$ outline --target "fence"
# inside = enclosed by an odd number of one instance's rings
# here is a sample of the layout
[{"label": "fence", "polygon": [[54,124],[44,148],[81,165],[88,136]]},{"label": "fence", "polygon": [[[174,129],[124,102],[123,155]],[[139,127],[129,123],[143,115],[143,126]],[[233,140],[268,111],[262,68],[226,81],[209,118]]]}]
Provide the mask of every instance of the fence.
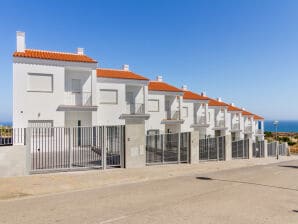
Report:
[{"label": "fence", "polygon": [[249,157],[249,139],[243,139],[245,140],[233,141],[232,144],[232,158],[235,159],[248,159]]},{"label": "fence", "polygon": [[199,142],[199,160],[203,161],[218,160],[225,160],[225,136],[219,136],[221,137],[210,138],[200,139]]},{"label": "fence", "polygon": [[277,154],[278,152],[278,155],[285,156],[288,154],[288,148],[287,143],[282,143],[280,144],[276,141],[272,142],[267,144],[268,156],[272,156],[273,157],[277,156]]},{"label": "fence", "polygon": [[167,134],[147,135],[146,138],[146,164],[155,164],[178,163],[188,163],[190,155],[190,132],[184,132],[182,133],[173,133]]},{"label": "fence", "polygon": [[26,128],[9,128],[4,127],[0,128],[0,146],[6,146],[16,144],[21,145],[25,145],[26,143]]},{"label": "fence", "polygon": [[268,143],[267,146],[267,152],[269,157],[270,157],[274,156],[273,157],[277,155],[277,152],[278,142],[270,142],[272,143]]},{"label": "fence", "polygon": [[44,128],[28,128],[28,137],[30,140],[30,144],[28,144],[31,154],[31,171],[36,172],[51,170],[71,169],[80,168],[90,168],[119,167],[123,166],[123,161],[124,141],[125,131],[124,126],[98,126],[96,127],[80,127],[66,128],[62,127]]},{"label": "fence", "polygon": [[259,158],[264,157],[264,141],[257,141],[253,143],[253,157]]}]

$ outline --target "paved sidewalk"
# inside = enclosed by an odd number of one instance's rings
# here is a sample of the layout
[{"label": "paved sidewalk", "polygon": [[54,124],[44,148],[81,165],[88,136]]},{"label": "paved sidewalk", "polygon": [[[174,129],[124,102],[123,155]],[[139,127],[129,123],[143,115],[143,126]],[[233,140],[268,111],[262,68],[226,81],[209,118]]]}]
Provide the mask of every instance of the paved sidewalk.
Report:
[{"label": "paved sidewalk", "polygon": [[32,197],[41,195],[54,194],[65,192],[77,191],[89,189],[94,189],[109,186],[132,183],[142,182],[152,180],[157,180],[181,176],[185,176],[223,170],[233,169],[243,167],[248,167],[258,165],[264,165],[283,161],[298,160],[298,156],[293,156],[289,157],[280,157],[279,161],[274,158],[242,160],[238,160],[215,162],[205,162],[198,164],[181,164],[179,165],[175,164],[169,165],[151,166],[143,168],[133,169],[119,169],[82,171],[33,175],[29,176],[4,178],[0,178],[0,200],[9,200],[26,197]]}]

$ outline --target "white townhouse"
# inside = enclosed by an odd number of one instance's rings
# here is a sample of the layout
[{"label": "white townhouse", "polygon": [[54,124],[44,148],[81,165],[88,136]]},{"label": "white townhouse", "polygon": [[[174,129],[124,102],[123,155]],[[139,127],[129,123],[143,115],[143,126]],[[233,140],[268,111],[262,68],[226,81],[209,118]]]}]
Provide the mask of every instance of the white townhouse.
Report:
[{"label": "white townhouse", "polygon": [[17,32],[17,47],[16,51],[13,55],[13,127],[18,128],[39,126],[48,127],[54,126],[58,127],[71,126],[89,126],[97,123],[97,94],[96,96],[97,86],[96,75],[97,61],[85,55],[83,48],[78,48],[77,53],[65,53],[49,51],[34,50],[26,48],[24,32]]},{"label": "white townhouse", "polygon": [[123,68],[118,70],[114,69],[98,68],[97,71],[97,95],[99,96],[98,107],[98,115],[97,117],[98,125],[121,125],[125,124],[125,119],[142,119],[147,120],[150,116],[148,113],[148,99],[147,101],[148,93],[148,87],[149,79],[137,74],[129,71],[129,65],[123,65]]},{"label": "white townhouse", "polygon": [[167,133],[175,133],[181,131],[181,124],[183,124],[184,120],[181,115],[183,91],[173,86],[163,82],[162,76],[158,76],[156,81],[150,81],[148,88],[148,113],[150,114],[150,118],[146,121],[145,126],[148,134]]},{"label": "white townhouse", "polygon": [[184,123],[182,125],[181,131],[186,132],[190,131],[195,130],[199,131],[200,138],[204,138],[205,137],[207,132],[207,128],[210,126],[210,122],[208,110],[208,106],[209,98],[203,93],[200,95],[188,90],[186,85],[185,84],[182,88],[183,92],[182,113],[182,119],[184,119]]},{"label": "white townhouse", "polygon": [[259,141],[264,140],[264,118],[257,115],[254,115],[254,128],[253,128],[255,132],[254,135],[255,133],[255,140],[261,140]]},{"label": "white townhouse", "polygon": [[228,105],[228,112],[230,123],[230,130],[232,141],[243,139],[243,123],[241,122],[242,120],[242,109],[236,107],[233,103]]},{"label": "white townhouse", "polygon": [[230,118],[228,115],[228,111],[227,113],[228,106],[226,103],[222,102],[221,98],[218,98],[217,100],[209,98],[208,109],[210,126],[207,128],[207,132],[206,135],[209,136],[215,136],[215,137],[227,135],[229,133],[230,127]]}]

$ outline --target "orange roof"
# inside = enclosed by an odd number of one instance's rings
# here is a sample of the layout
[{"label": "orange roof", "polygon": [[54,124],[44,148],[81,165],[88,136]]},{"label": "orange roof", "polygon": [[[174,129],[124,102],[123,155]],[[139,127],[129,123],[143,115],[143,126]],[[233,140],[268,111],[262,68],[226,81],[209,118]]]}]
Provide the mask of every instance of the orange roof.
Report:
[{"label": "orange roof", "polygon": [[256,115],[254,115],[254,120],[264,120],[264,118],[260,116]]},{"label": "orange roof", "polygon": [[228,104],[227,104],[223,102],[222,102],[209,98],[209,101],[208,105],[211,106],[228,106]]},{"label": "orange roof", "polygon": [[209,100],[209,98],[205,96],[200,95],[196,93],[189,91],[184,91],[183,99],[192,100]]},{"label": "orange roof", "polygon": [[134,73],[130,71],[125,70],[107,69],[103,69],[99,68],[98,70],[97,68],[97,77],[109,78],[120,79],[129,79],[140,80],[144,80],[149,81],[149,79],[140,75]]},{"label": "orange roof", "polygon": [[228,111],[241,111],[243,110],[239,108],[231,105],[228,105]]},{"label": "orange roof", "polygon": [[242,115],[247,116],[253,116],[255,114],[249,113],[251,112],[245,111],[243,109]]},{"label": "orange roof", "polygon": [[183,92],[182,90],[175,87],[164,82],[160,81],[150,81],[149,83],[148,90],[151,91],[159,91],[176,92]]},{"label": "orange roof", "polygon": [[55,60],[64,61],[79,62],[96,63],[98,62],[89,57],[85,55],[81,55],[73,53],[69,53],[59,52],[49,51],[35,50],[27,49],[29,50],[25,50],[25,52],[15,52],[13,55],[13,57],[17,57],[34,58],[38,59]]}]

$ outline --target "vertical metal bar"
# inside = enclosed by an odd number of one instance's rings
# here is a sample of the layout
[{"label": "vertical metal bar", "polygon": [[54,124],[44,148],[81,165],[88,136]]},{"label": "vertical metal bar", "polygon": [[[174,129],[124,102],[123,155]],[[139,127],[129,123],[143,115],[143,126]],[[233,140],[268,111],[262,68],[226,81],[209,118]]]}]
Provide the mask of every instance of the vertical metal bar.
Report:
[{"label": "vertical metal bar", "polygon": [[180,132],[176,134],[178,135],[177,143],[178,151],[178,156],[177,160],[179,160],[176,162],[180,163],[181,161],[181,157],[180,152],[181,154],[181,147],[180,149],[181,145],[180,147],[181,135],[183,133]]}]

